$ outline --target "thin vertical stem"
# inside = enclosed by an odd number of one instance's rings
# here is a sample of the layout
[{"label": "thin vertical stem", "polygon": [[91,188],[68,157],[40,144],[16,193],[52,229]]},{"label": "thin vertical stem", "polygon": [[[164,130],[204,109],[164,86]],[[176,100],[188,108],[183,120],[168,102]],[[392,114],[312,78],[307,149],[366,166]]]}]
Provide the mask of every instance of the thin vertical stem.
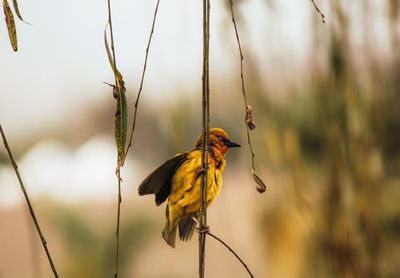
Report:
[{"label": "thin vertical stem", "polygon": [[[202,162],[201,166],[202,170],[201,199],[200,216],[200,231],[204,231],[207,226],[207,186],[208,182],[207,178],[208,166],[208,153],[209,121],[209,26],[210,4],[209,0],[203,0],[203,63],[202,86],[202,151],[201,156]],[[199,277],[204,278],[205,268],[205,250],[206,232],[199,232]]]},{"label": "thin vertical stem", "polygon": [[[116,278],[118,277],[119,261],[119,252],[120,226],[121,204],[122,200],[121,191],[121,182],[120,169],[118,166],[116,174],[118,179],[118,189],[117,212],[116,235],[116,242],[115,265],[115,270],[114,277]],[[115,51],[114,42],[111,7],[111,0],[107,0],[108,8],[108,22],[110,27],[111,45],[112,54],[113,62],[112,67],[113,65],[113,69],[115,80],[115,85],[118,90],[122,89],[121,88],[117,76],[117,67]]]},{"label": "thin vertical stem", "polygon": [[140,98],[143,87],[145,75],[147,67],[147,63],[151,44],[153,35],[155,28],[155,26],[160,0],[157,0],[157,3],[154,12],[152,24],[150,34],[148,40],[144,62],[141,79],[136,101],[135,101],[133,122],[130,136],[129,143],[127,147],[126,153],[125,157],[126,157],[130,148],[132,144],[133,135],[135,128],[136,125],[137,111]]},{"label": "thin vertical stem", "polygon": [[54,277],[58,278],[59,277],[57,271],[50,254],[49,250],[47,246],[47,242],[42,232],[32,206],[28,195],[21,177],[18,170],[18,167],[13,157],[12,153],[10,149],[3,130],[1,124],[0,125],[0,131],[3,141],[5,147],[7,151],[15,172],[20,185],[21,191],[22,191],[29,209],[30,214],[35,225],[37,231],[41,240],[41,241],[49,262],[54,275]]},{"label": "thin vertical stem", "polygon": [[121,186],[121,181],[120,170],[117,171],[118,185],[118,202],[117,215],[116,234],[116,245],[115,264],[115,270],[114,277],[116,278],[118,277],[119,261],[119,250],[120,232],[119,234],[120,229],[121,201],[122,203]]},{"label": "thin vertical stem", "polygon": [[206,92],[207,100],[206,111],[207,117],[206,121],[207,127],[207,140],[208,138],[208,132],[210,120],[210,111],[209,98],[210,92],[209,73],[209,50],[210,30],[210,0],[207,0],[207,22],[206,26],[207,30],[207,35],[206,39],[207,45],[206,44],[207,49],[206,54]]}]

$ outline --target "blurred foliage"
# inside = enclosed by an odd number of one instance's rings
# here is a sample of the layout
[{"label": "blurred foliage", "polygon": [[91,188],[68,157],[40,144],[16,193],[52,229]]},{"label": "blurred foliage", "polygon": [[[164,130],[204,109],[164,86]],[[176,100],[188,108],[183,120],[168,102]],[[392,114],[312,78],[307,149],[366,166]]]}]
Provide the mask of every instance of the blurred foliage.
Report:
[{"label": "blurred foliage", "polygon": [[[66,277],[99,277],[112,276],[114,272],[115,250],[115,238],[109,235],[113,234],[114,225],[109,221],[103,221],[93,220],[93,211],[85,211],[86,209],[102,212],[106,215],[105,210],[97,208],[75,208],[54,204],[52,210],[51,221],[57,234],[62,238],[62,244],[65,250],[65,256],[68,260],[62,264],[66,268],[63,272]],[[156,226],[148,217],[137,215],[134,217],[130,217],[121,223],[120,238],[120,245],[124,247],[120,251],[120,265],[122,274],[135,260],[135,256],[153,235],[151,231],[155,231]],[[110,216],[108,220],[113,220]]]},{"label": "blurred foliage", "polygon": [[[332,25],[321,27],[314,22],[315,40],[323,39],[319,30],[324,27],[325,36],[329,36],[327,45],[315,44],[315,53],[322,49],[326,56],[328,68],[314,71],[309,87],[297,89],[306,92],[297,94],[296,98],[280,107],[272,120],[276,122],[272,131],[278,139],[269,149],[280,148],[286,150],[278,155],[285,157],[271,160],[273,164],[282,163],[287,165],[283,168],[291,173],[293,190],[285,187],[286,198],[277,203],[262,216],[262,228],[267,236],[267,252],[273,255],[281,253],[287,244],[292,245],[280,259],[292,259],[298,269],[283,277],[371,277],[396,277],[400,274],[398,265],[399,257],[400,238],[399,228],[400,208],[397,201],[400,193],[399,162],[400,119],[398,112],[400,101],[399,58],[396,52],[389,61],[377,60],[371,49],[366,49],[367,56],[362,57],[367,65],[367,82],[360,81],[360,70],[351,54],[353,43],[349,32],[352,19],[348,8],[344,2],[336,1],[330,4]],[[397,24],[399,1],[390,1],[391,24]],[[307,254],[307,258],[300,261],[289,254],[298,245],[298,241],[307,241],[296,254],[301,255]],[[282,269],[273,268],[274,276],[282,276]],[[297,234],[294,239],[288,234],[291,230]],[[369,26],[368,18],[363,18],[368,21],[362,24]],[[302,200],[290,204],[290,200]],[[276,259],[275,264],[283,263]],[[367,10],[369,17],[372,10]],[[370,45],[365,41],[364,46]]]}]

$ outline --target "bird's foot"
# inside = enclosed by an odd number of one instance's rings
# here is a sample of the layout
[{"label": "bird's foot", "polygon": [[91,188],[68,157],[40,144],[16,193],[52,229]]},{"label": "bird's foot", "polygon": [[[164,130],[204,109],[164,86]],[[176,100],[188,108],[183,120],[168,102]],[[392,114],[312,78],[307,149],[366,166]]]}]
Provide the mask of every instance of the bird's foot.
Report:
[{"label": "bird's foot", "polygon": [[[208,226],[203,226],[205,227],[200,228],[202,227],[196,227],[195,230],[197,233],[209,233],[210,229],[210,227]],[[198,217],[199,216],[192,216],[192,220],[196,222],[199,226],[201,225],[199,220]]]},{"label": "bird's foot", "polygon": [[203,226],[205,227],[200,228],[202,227],[196,227],[195,230],[197,233],[204,233],[206,234],[210,232],[210,227],[208,226]]},{"label": "bird's foot", "polygon": [[207,172],[207,168],[199,168],[198,173],[199,174],[201,175],[206,173]]},{"label": "bird's foot", "polygon": [[199,222],[198,216],[192,216],[192,220],[196,222],[198,224],[200,224],[200,220]]}]

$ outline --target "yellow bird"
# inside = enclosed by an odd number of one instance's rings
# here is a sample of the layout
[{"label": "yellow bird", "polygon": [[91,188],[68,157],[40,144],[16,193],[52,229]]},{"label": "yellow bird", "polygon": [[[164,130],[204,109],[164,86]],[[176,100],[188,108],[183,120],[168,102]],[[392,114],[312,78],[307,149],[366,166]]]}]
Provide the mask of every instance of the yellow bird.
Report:
[{"label": "yellow bird", "polygon": [[[162,234],[164,239],[171,247],[175,247],[176,232],[179,228],[179,236],[181,240],[190,240],[197,223],[193,218],[197,217],[200,210],[201,182],[201,159],[202,137],[200,136],[193,150],[188,152],[178,154],[164,163],[151,173],[140,185],[138,191],[140,195],[155,194],[155,200],[157,207],[167,199],[166,216],[166,223]],[[228,135],[222,128],[213,128],[209,130],[209,150],[208,154],[207,187],[207,207],[211,204],[220,191],[222,184],[222,172],[226,163],[224,156],[231,147],[240,147],[240,145],[228,139]]]}]

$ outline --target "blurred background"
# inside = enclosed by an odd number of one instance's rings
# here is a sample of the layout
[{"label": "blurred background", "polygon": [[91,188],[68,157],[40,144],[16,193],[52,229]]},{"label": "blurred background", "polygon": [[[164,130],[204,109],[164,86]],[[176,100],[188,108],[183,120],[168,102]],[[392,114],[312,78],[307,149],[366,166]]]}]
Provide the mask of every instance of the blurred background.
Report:
[{"label": "blurred background", "polygon": [[[239,59],[228,1],[211,2],[211,126],[223,127],[243,147],[228,154],[222,193],[208,211],[208,222],[212,232],[224,239],[245,261],[257,277],[400,277],[400,271],[400,15],[400,0],[316,1],[328,21],[323,25],[310,0],[236,0],[235,5],[238,25],[245,56],[245,75],[248,98],[258,127],[252,133],[257,171],[269,187],[263,195],[257,193],[251,175],[250,153],[246,142]],[[81,1],[19,0],[21,14],[32,26],[17,22],[19,52],[12,53],[4,21],[0,25],[0,120],[15,156],[61,277],[111,277],[114,271],[115,229],[117,203],[116,152],[113,136],[115,102],[111,90],[104,82],[114,82],[104,48],[103,33],[107,18],[107,3],[91,0]],[[120,277],[197,277],[198,261],[197,238],[187,243],[178,242],[176,249],[169,248],[161,237],[164,220],[164,206],[156,207],[152,196],[139,197],[136,186],[157,166],[175,153],[191,149],[201,129],[202,2],[172,0],[167,2],[161,1],[138,117],[133,147],[122,171],[123,183]],[[0,277],[52,277],[51,272],[5,150],[0,146]],[[148,35],[156,1],[112,1],[117,62],[126,82],[128,103],[131,114],[138,88]],[[206,277],[247,277],[247,273],[230,253],[210,237],[207,241]]]}]

